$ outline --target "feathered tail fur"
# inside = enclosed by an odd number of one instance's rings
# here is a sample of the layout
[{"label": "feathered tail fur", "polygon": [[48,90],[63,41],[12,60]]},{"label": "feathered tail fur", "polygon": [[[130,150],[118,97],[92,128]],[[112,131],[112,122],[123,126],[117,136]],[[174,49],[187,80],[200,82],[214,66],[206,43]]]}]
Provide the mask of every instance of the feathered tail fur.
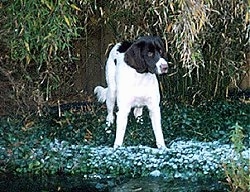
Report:
[{"label": "feathered tail fur", "polygon": [[106,101],[107,97],[107,92],[108,88],[105,88],[101,86],[97,86],[96,88],[95,86],[94,93],[95,94],[97,95],[98,102],[103,103]]}]

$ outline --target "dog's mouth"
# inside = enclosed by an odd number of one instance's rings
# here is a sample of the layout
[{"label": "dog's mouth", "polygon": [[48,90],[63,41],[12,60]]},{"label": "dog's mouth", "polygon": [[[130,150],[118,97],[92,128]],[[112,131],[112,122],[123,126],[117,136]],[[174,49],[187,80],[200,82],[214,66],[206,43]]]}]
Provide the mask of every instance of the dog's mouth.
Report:
[{"label": "dog's mouth", "polygon": [[165,59],[161,58],[156,64],[156,69],[155,73],[159,75],[162,74],[167,73],[168,69],[168,63]]}]

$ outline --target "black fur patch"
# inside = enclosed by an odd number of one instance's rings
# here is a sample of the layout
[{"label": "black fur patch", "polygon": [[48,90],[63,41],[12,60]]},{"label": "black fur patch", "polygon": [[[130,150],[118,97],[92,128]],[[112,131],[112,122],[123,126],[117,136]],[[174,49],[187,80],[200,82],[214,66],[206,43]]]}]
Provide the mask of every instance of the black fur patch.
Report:
[{"label": "black fur patch", "polygon": [[128,44],[128,43],[120,45],[122,46],[125,51],[124,61],[131,67],[135,69],[138,73],[149,73],[147,72],[154,73],[158,73],[156,65],[160,58],[163,58],[165,50],[164,44],[160,38],[156,36],[143,36],[145,37],[141,37],[133,43]]},{"label": "black fur patch", "polygon": [[133,43],[128,41],[124,41],[124,43],[123,41],[120,47],[119,47],[117,51],[121,52],[119,53],[124,53],[125,52],[130,48]]}]

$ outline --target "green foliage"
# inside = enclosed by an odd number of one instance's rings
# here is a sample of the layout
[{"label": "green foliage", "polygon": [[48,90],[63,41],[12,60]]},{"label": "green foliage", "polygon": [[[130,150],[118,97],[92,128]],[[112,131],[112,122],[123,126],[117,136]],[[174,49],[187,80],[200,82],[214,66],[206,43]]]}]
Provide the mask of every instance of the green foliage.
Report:
[{"label": "green foliage", "polygon": [[244,135],[243,131],[243,127],[239,126],[237,122],[236,125],[231,128],[235,129],[231,131],[231,141],[234,145],[234,148],[237,154],[241,154],[244,149],[244,146],[243,141],[245,136]]},{"label": "green foliage", "polygon": [[113,0],[106,4],[104,11],[104,16],[114,35],[118,39],[134,39],[141,35],[152,34],[161,36],[166,42],[166,47],[169,48],[170,53],[174,59],[179,59],[182,63],[182,67],[186,68],[188,73],[191,73],[194,68],[202,66],[205,64],[201,61],[200,54],[200,50],[197,49],[196,40],[198,39],[198,35],[209,21],[209,14],[212,3],[212,1],[204,1],[202,0],[194,3],[192,0],[182,1],[158,1],[142,0],[132,1],[128,0],[125,2]]},{"label": "green foliage", "polygon": [[[3,17],[0,22],[3,29],[0,31],[1,45],[6,50],[2,53],[0,71],[12,86],[11,101],[17,103],[20,109],[26,112],[35,111],[31,106],[35,104],[37,112],[41,115],[43,106],[52,100],[52,96],[57,94],[62,97],[70,94],[74,87],[74,76],[81,65],[73,60],[76,59],[93,57],[93,53],[83,47],[77,48],[75,42],[82,42],[81,36],[84,40],[84,44],[92,44],[90,36],[103,35],[107,33],[111,41],[117,42],[126,39],[134,39],[142,35],[160,35],[165,42],[170,63],[170,71],[168,76],[160,77],[162,92],[166,99],[178,102],[198,103],[215,98],[225,98],[228,87],[231,82],[238,86],[237,82],[246,71],[249,36],[249,15],[248,11],[249,7],[246,0],[241,1],[233,0],[222,0],[218,1],[204,0],[152,1],[148,0],[104,1],[87,0],[75,1],[56,1],[40,0],[30,1],[17,0],[15,1],[5,1],[1,3],[0,12]],[[96,56],[102,58],[104,53],[100,54]],[[110,45],[101,45],[107,47]]]},{"label": "green foliage", "polygon": [[[244,135],[243,131],[244,131],[243,127],[242,127],[237,124],[231,128],[233,128],[233,129],[230,136],[232,142],[234,146],[234,152],[233,157],[229,163],[225,163],[224,166],[225,173],[227,182],[230,186],[232,191],[235,192],[239,191],[246,192],[250,190],[250,160],[243,157],[242,153],[245,147],[243,141],[245,136]],[[249,145],[249,140],[248,143]]]},{"label": "green foliage", "polygon": [[229,138],[228,135],[231,130],[230,128],[237,122],[248,129],[249,126],[248,121],[250,110],[249,105],[244,103],[232,102],[226,103],[228,102],[207,102],[202,104],[195,107],[190,105],[185,106],[183,105],[175,105],[165,106],[162,110],[162,119],[163,129],[166,135],[170,141],[179,137],[186,138],[190,138],[191,134],[192,137],[200,141],[212,141],[217,139],[221,139],[225,142],[229,142]]},{"label": "green foliage", "polygon": [[[115,133],[115,125],[107,128],[105,124],[106,109],[99,105],[94,106],[89,106],[88,111],[62,111],[61,117],[58,117],[58,113],[52,112],[47,116],[38,118],[33,116],[22,119],[0,118],[0,162],[1,160],[0,172],[4,173],[8,172],[23,173],[38,173],[55,174],[60,172],[94,174],[96,173],[116,175],[122,174],[131,176],[146,175],[155,169],[155,167],[147,165],[148,157],[155,156],[150,156],[151,152],[146,152],[146,156],[140,152],[140,147],[131,152],[141,153],[130,161],[130,164],[126,164],[122,161],[128,158],[128,154],[121,150],[115,156],[111,150],[109,155],[105,150],[105,146],[112,147],[113,145]],[[220,102],[216,103],[207,103],[198,107],[180,105],[166,106],[162,107],[162,121],[164,134],[166,143],[170,145],[174,141],[182,140],[205,141],[219,141],[222,143],[229,143],[230,134],[234,127],[236,121],[244,128],[244,133],[249,134],[249,125],[248,116],[250,113],[250,106],[242,103],[233,103]],[[142,145],[155,147],[155,140],[149,118],[145,110],[142,124],[138,124],[131,114],[126,133],[124,146],[138,146]],[[95,154],[90,147],[104,148],[102,154]],[[166,160],[171,157],[165,157],[161,154],[156,154],[157,158]],[[238,137],[233,136],[235,142],[243,135],[237,133]],[[242,145],[239,141],[238,149],[242,151]],[[165,172],[172,174],[173,170],[169,170],[166,168]],[[177,169],[184,171],[185,167]],[[199,167],[192,167],[199,170]],[[121,163],[114,164],[116,161]],[[187,162],[186,167],[190,166]]]},{"label": "green foliage", "polygon": [[[11,3],[9,5],[6,12],[12,16],[7,17],[12,22],[8,22],[7,26],[10,31],[11,39],[10,46],[11,44],[11,55],[13,60],[22,63],[25,71],[31,61],[35,63],[38,74],[43,67],[43,65],[50,65],[54,61],[61,61],[65,59],[69,60],[72,59],[70,51],[72,38],[78,36],[76,25],[76,18],[73,13],[76,10],[72,8],[73,4],[71,4],[67,1],[60,1],[52,2],[44,0],[40,1],[22,1],[18,0]],[[64,58],[60,58],[61,54],[57,53],[66,49],[68,53]]]},{"label": "green foliage", "polygon": [[246,73],[247,69],[243,69],[246,65],[247,59],[249,37],[248,6],[247,1],[225,0],[216,1],[204,0],[195,1],[191,0],[181,1],[156,1],[142,0],[132,1],[128,0],[124,1],[115,1],[115,0],[100,6],[103,10],[101,22],[105,21],[113,33],[116,40],[133,39],[139,36],[144,35],[152,34],[161,36],[165,41],[171,63],[169,76],[161,77],[162,82],[163,94],[170,99],[181,101],[187,101],[191,103],[199,103],[202,99],[221,98],[225,98],[227,89],[231,81],[237,87],[242,74]]},{"label": "green foliage", "polygon": [[[77,18],[76,14],[80,9],[71,2],[69,1],[55,1],[39,0],[29,1],[17,0],[4,3],[1,13],[5,16],[3,20],[3,26],[5,33],[1,35],[9,51],[9,64],[8,62],[0,68],[3,73],[10,79],[15,92],[15,98],[18,104],[18,99],[23,100],[32,99],[40,106],[51,97],[52,92],[63,84],[67,84],[70,79],[69,73],[73,73],[70,70],[74,57],[72,51],[74,39],[79,36],[79,28],[77,25]],[[30,95],[34,98],[24,98]],[[11,74],[7,72],[11,70]]]}]

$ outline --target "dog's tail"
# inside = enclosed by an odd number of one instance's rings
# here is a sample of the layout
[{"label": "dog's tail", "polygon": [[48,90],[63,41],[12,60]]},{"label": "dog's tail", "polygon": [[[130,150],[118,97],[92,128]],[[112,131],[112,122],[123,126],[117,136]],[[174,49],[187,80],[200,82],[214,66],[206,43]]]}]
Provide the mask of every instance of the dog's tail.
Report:
[{"label": "dog's tail", "polygon": [[106,100],[107,96],[107,92],[108,88],[105,88],[101,86],[97,86],[96,88],[95,86],[94,92],[97,96],[97,98],[100,103],[104,103]]}]

